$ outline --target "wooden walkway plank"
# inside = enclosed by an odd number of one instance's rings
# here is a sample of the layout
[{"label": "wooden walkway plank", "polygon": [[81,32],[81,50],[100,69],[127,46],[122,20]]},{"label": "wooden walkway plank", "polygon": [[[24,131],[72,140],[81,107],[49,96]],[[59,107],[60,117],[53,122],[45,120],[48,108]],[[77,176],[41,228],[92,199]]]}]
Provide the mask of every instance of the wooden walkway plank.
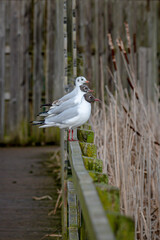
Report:
[{"label": "wooden walkway plank", "polygon": [[[58,196],[57,191],[60,187],[57,183],[56,176],[48,172],[49,169],[46,167],[46,163],[53,152],[57,151],[57,147],[22,147],[20,148],[0,148],[0,166],[1,164],[0,173],[0,213],[0,240],[41,240],[45,235],[52,234],[61,234],[61,219],[60,210],[58,207],[56,214],[48,215],[54,208]],[[46,199],[37,201],[32,198],[45,196],[47,195],[51,196],[53,200]],[[46,237],[43,239],[51,239]]]}]

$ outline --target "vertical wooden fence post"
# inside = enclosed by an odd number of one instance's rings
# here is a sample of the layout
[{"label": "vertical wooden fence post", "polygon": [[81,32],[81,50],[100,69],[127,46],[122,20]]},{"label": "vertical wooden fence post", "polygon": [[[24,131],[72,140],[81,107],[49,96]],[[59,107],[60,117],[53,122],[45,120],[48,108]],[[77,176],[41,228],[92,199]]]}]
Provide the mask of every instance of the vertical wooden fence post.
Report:
[{"label": "vertical wooden fence post", "polygon": [[0,62],[0,140],[2,140],[4,135],[4,92],[5,90],[4,85],[5,79],[4,81],[5,73],[5,25],[3,24],[5,13],[5,1],[0,1],[0,23],[1,21],[0,30],[0,55],[1,53]]},{"label": "vertical wooden fence post", "polygon": [[72,0],[72,41],[73,45],[72,43],[73,51],[73,77],[75,78],[77,75],[77,51],[76,36],[76,0]]},{"label": "vertical wooden fence post", "polygon": [[[66,173],[65,165],[64,161],[66,160],[66,151],[64,151],[65,139],[64,141],[65,135],[65,134],[64,130],[61,130],[61,174],[62,192],[62,199],[63,203],[62,208],[62,235],[64,240],[68,239],[67,238],[67,183],[66,176],[65,171]],[[64,80],[64,90],[68,83],[68,74],[67,76],[68,63],[67,44],[67,0],[63,0],[63,40],[63,47],[64,51],[63,56],[63,62],[64,70],[63,74]]]}]

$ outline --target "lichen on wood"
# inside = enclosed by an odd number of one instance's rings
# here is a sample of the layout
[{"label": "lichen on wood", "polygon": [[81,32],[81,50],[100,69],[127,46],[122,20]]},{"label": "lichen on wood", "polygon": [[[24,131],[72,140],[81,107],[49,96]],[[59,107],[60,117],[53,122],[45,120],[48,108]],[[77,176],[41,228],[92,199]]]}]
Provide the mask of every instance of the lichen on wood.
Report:
[{"label": "lichen on wood", "polygon": [[103,183],[108,184],[108,176],[105,174],[93,171],[88,171],[89,175],[92,177],[93,181],[93,182],[98,183]]},{"label": "lichen on wood", "polygon": [[120,210],[120,206],[119,193],[119,189],[115,187],[104,184],[96,184],[96,188],[98,192],[100,198],[103,206],[105,210],[111,210],[109,211],[119,212]]},{"label": "lichen on wood", "polygon": [[78,140],[82,142],[93,143],[94,141],[94,132],[90,130],[82,129],[84,130],[78,129],[77,130],[77,136]]},{"label": "lichen on wood", "polygon": [[97,172],[102,172],[103,168],[103,161],[99,159],[90,157],[82,156],[84,164],[87,170],[93,170]]},{"label": "lichen on wood", "polygon": [[90,157],[97,157],[97,147],[93,144],[91,143],[79,142],[81,148],[82,154],[82,155]]},{"label": "lichen on wood", "polygon": [[116,239],[117,240],[127,240],[125,239],[133,240],[135,239],[134,220],[129,217],[122,215],[121,214],[116,212],[106,211],[106,215],[109,221],[111,227],[115,235]]}]

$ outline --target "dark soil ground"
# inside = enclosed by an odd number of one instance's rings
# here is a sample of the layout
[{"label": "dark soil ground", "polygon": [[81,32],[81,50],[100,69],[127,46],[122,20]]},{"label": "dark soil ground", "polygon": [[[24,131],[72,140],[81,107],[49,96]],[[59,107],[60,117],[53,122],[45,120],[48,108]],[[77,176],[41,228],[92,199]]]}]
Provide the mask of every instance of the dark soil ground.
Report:
[{"label": "dark soil ground", "polygon": [[[49,237],[43,237],[47,234],[61,234],[61,217],[59,209],[55,215],[48,216],[48,213],[53,210],[57,199],[57,189],[61,187],[57,185],[56,177],[49,173],[47,168],[45,166],[44,162],[48,160],[51,155],[58,147],[13,147],[11,148],[0,148],[0,240],[29,240],[52,239]],[[41,200],[39,201],[33,200],[33,196],[40,197],[44,196],[47,195],[51,196],[54,200]]]}]

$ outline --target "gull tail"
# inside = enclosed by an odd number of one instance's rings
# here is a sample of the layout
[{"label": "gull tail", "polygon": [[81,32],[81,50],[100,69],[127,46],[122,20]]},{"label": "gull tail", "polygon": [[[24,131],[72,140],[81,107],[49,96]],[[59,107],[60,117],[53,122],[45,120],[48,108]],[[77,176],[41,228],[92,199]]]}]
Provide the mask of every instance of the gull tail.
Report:
[{"label": "gull tail", "polygon": [[44,120],[40,120],[36,121],[33,121],[29,122],[33,124],[31,125],[40,125],[44,124]]},{"label": "gull tail", "polygon": [[48,106],[50,107],[53,105],[49,103],[45,103],[47,104],[43,104],[39,107],[42,107],[40,108]]},{"label": "gull tail", "polygon": [[48,116],[48,111],[43,111],[45,112],[40,112],[40,113],[36,115],[38,116],[44,117]]}]

